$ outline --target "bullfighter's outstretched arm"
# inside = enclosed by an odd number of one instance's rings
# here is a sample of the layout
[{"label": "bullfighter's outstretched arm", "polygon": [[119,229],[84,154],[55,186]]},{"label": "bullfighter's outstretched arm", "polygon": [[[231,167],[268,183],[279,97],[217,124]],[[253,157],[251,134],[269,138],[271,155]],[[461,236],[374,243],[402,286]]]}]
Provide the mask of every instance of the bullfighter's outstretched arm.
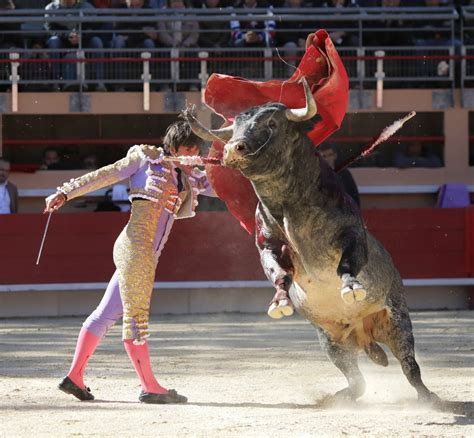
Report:
[{"label": "bullfighter's outstretched arm", "polygon": [[278,319],[284,316],[290,316],[293,312],[293,306],[288,296],[288,292],[292,283],[293,269],[288,244],[279,237],[277,231],[267,222],[259,204],[256,213],[256,245],[260,254],[261,262],[262,266],[267,277],[275,287],[276,292],[270,304],[268,312],[269,316],[273,318]]}]

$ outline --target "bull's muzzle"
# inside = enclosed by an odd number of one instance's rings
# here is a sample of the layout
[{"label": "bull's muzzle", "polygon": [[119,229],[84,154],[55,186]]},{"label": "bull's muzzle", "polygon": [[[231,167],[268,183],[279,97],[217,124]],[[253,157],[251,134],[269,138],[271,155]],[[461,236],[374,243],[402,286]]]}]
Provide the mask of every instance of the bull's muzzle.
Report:
[{"label": "bull's muzzle", "polygon": [[225,166],[233,167],[237,167],[238,163],[243,161],[247,147],[246,143],[242,141],[231,141],[225,145],[224,150],[224,155],[223,162]]}]

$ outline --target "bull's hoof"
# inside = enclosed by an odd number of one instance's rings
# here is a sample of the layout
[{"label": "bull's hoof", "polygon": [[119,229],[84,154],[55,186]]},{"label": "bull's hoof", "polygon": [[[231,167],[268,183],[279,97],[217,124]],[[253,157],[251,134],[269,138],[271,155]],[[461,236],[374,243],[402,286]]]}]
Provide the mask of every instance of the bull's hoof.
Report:
[{"label": "bull's hoof", "polygon": [[267,312],[268,316],[269,316],[274,319],[281,319],[283,316],[283,314],[276,303],[272,303],[269,308]]},{"label": "bull's hoof", "polygon": [[275,319],[280,319],[284,316],[291,316],[294,312],[293,306],[290,300],[281,300],[278,304],[276,303],[272,303],[268,310],[267,314],[272,318]]},{"label": "bull's hoof", "polygon": [[288,300],[281,300],[278,305],[278,307],[281,311],[284,316],[289,316],[293,315],[294,311],[293,304]]},{"label": "bull's hoof", "polygon": [[425,391],[418,393],[418,401],[422,403],[429,404],[437,405],[442,403],[442,401],[439,396],[437,396],[434,392],[428,391]]},{"label": "bull's hoof", "polygon": [[333,396],[334,401],[341,402],[351,403],[357,400],[357,396],[351,388],[346,388],[336,392]]},{"label": "bull's hoof", "polygon": [[346,304],[352,304],[359,301],[363,301],[367,295],[366,291],[362,285],[353,277],[352,277],[347,274],[343,275],[343,286],[341,290],[341,297]]},{"label": "bull's hoof", "polygon": [[367,294],[365,289],[359,284],[358,285],[358,286],[353,288],[353,290],[354,296],[356,301],[361,301],[365,300]]},{"label": "bull's hoof", "polygon": [[346,304],[353,304],[355,301],[355,297],[354,293],[352,289],[348,287],[346,287],[341,290],[341,297]]}]

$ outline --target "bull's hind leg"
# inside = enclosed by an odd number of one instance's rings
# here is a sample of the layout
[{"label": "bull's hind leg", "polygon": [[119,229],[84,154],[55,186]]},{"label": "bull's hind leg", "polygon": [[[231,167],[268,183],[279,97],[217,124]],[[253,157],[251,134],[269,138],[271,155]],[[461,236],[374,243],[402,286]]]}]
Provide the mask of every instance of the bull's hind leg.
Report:
[{"label": "bull's hind leg", "polygon": [[351,400],[355,400],[363,395],[365,391],[365,381],[359,369],[358,364],[357,351],[349,346],[344,348],[332,341],[326,332],[320,328],[316,327],[319,337],[321,345],[323,349],[334,364],[344,375],[348,382],[348,387],[337,392],[334,396],[336,399]]},{"label": "bull's hind leg", "polygon": [[390,309],[390,311],[385,312],[385,315],[380,315],[373,328],[373,335],[375,339],[388,345],[393,354],[399,361],[403,371],[410,384],[415,388],[418,394],[418,400],[425,402],[435,402],[440,401],[439,397],[428,389],[422,381],[420,368],[415,358],[414,343],[411,321],[405,304],[398,304],[400,307]]}]

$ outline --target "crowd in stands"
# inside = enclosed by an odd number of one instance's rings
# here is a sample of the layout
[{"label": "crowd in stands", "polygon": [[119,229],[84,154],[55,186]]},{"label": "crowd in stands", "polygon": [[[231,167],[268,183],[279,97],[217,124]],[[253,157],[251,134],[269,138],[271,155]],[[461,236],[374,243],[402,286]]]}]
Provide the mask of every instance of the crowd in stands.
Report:
[{"label": "crowd in stands", "polygon": [[[198,47],[226,47],[291,46],[295,44],[301,48],[308,28],[325,28],[330,30],[331,36],[336,45],[353,46],[359,43],[350,31],[351,27],[357,28],[357,23],[326,21],[315,13],[315,21],[283,21],[274,15],[273,8],[291,8],[298,14],[298,9],[311,7],[343,9],[362,7],[388,7],[423,6],[436,7],[454,5],[455,2],[448,0],[275,0],[271,1],[259,0],[207,0],[199,1],[171,0],[56,0],[42,5],[41,0],[0,0],[0,11],[36,7],[46,9],[45,17],[49,16],[48,12],[64,10],[91,10],[98,8],[129,9],[131,16],[139,10],[155,10],[158,16],[163,8],[179,11],[190,7],[231,13],[243,9],[248,10],[248,20],[214,21],[180,21],[175,19],[153,22],[153,18],[139,22],[119,21],[115,23],[82,23],[82,34],[78,33],[78,24],[70,21],[62,21],[59,15],[57,21],[44,23],[44,34],[29,37],[25,31],[30,29],[20,23],[7,23],[0,26],[0,49],[31,47],[36,44],[53,49],[77,47],[82,37],[81,46],[85,48],[101,49],[106,48],[134,48],[177,47],[181,48]],[[400,45],[416,43],[419,38],[407,32],[376,32],[374,38],[362,42],[366,45]],[[399,31],[406,23],[400,20],[391,21],[373,22],[375,26]],[[264,22],[253,19],[251,11],[256,8],[267,8],[269,17]],[[442,38],[431,23],[433,34],[425,38],[430,41]],[[474,2],[465,0],[458,4],[469,4]],[[424,22],[420,26],[428,25]]]},{"label": "crowd in stands", "polygon": [[[460,46],[460,40],[453,41],[450,32],[432,22],[409,23],[420,27],[420,32],[403,32],[408,23],[401,20],[384,20],[363,24],[369,31],[364,33],[363,41],[359,41],[358,23],[329,21],[327,17],[315,15],[315,21],[283,21],[274,12],[274,8],[290,8],[297,14],[299,9],[305,7],[331,8],[339,10],[363,7],[382,7],[427,6],[431,7],[458,6],[474,3],[474,1],[428,0],[207,0],[200,1],[170,0],[55,0],[46,4],[41,0],[0,0],[0,10],[44,8],[46,17],[51,17],[43,23],[5,23],[0,25],[0,50],[31,49],[23,57],[50,59],[64,58],[64,62],[40,63],[29,64],[27,76],[36,80],[48,79],[54,81],[53,90],[71,87],[77,76],[76,63],[69,58],[77,58],[76,49],[80,47],[91,51],[87,54],[101,60],[107,49],[109,54],[120,56],[122,49],[165,49],[220,48],[235,47],[239,48],[278,47],[284,57],[288,59],[288,74],[304,48],[305,37],[311,29],[324,28],[328,30],[332,40],[337,47],[370,46]],[[80,25],[73,21],[61,19],[65,15],[54,15],[53,11],[70,10],[90,11],[98,8],[128,9],[131,17],[139,10],[155,10],[156,14],[144,17],[143,21],[124,21],[96,23],[84,22]],[[187,8],[198,8],[228,12],[240,11],[233,20],[214,21],[169,19],[154,21],[164,9],[179,11]],[[94,81],[95,91],[105,91],[106,76],[104,62],[96,61],[92,67],[88,67],[88,78]],[[264,21],[254,20],[252,11],[256,8],[265,8],[267,13]],[[192,67],[180,78],[197,78],[199,66],[188,63]],[[0,73],[0,80],[8,78],[8,66],[4,64]],[[242,9],[248,11],[244,21],[241,13]],[[197,56],[191,52],[180,56]],[[53,49],[47,52],[32,49]],[[445,68],[441,74],[448,74]],[[121,91],[123,87],[114,87]],[[62,79],[61,86],[58,79]]]},{"label": "crowd in stands", "polygon": [[[107,56],[124,56],[123,49],[162,49],[173,48],[184,49],[180,57],[196,56],[195,52],[186,53],[185,49],[202,48],[229,48],[278,47],[287,61],[289,75],[303,50],[306,36],[312,29],[323,28],[328,30],[332,40],[337,47],[372,46],[460,46],[460,39],[453,40],[448,26],[443,28],[435,22],[408,23],[402,20],[385,20],[365,23],[364,41],[360,41],[357,21],[329,21],[327,16],[319,16],[316,12],[314,21],[283,21],[274,8],[289,8],[298,14],[300,8],[310,7],[354,10],[360,7],[387,7],[424,6],[435,7],[474,4],[474,0],[453,1],[449,0],[207,0],[199,1],[173,0],[54,0],[47,4],[42,0],[0,0],[0,10],[43,8],[48,22],[6,23],[0,25],[0,51],[5,51],[0,56],[7,57],[5,50],[26,49],[22,57],[45,59],[44,63],[30,63],[23,77],[40,81],[46,79],[55,83],[51,87],[56,91],[76,86],[77,70],[76,61],[67,58],[77,58],[76,50],[80,47],[89,50],[88,55],[101,60],[107,49]],[[142,10],[157,11],[139,21],[107,21],[95,23],[64,20],[65,15],[54,15],[53,11],[70,10],[90,11],[101,8],[125,9],[130,11],[130,18]],[[165,10],[180,11],[189,8],[198,8],[211,11],[216,10],[230,14],[239,11],[235,19],[218,21],[194,20],[181,20],[176,16],[167,20],[153,20]],[[104,62],[96,61],[88,69],[88,79],[93,80],[95,91],[106,91],[106,75]],[[188,62],[188,71],[181,75],[181,79],[192,78],[196,80],[199,72],[199,65]],[[252,11],[257,7],[268,10],[264,20],[255,20]],[[2,64],[0,74],[0,81],[9,78],[9,66]],[[420,27],[420,32],[406,32],[402,30],[408,25]],[[115,72],[115,80],[125,76],[125,72]],[[63,58],[64,62],[45,63],[48,59],[56,60]],[[439,75],[446,75],[448,71],[445,67]],[[35,92],[42,86],[37,84]],[[52,49],[47,52],[38,49]],[[124,88],[115,86],[120,91]]]}]

